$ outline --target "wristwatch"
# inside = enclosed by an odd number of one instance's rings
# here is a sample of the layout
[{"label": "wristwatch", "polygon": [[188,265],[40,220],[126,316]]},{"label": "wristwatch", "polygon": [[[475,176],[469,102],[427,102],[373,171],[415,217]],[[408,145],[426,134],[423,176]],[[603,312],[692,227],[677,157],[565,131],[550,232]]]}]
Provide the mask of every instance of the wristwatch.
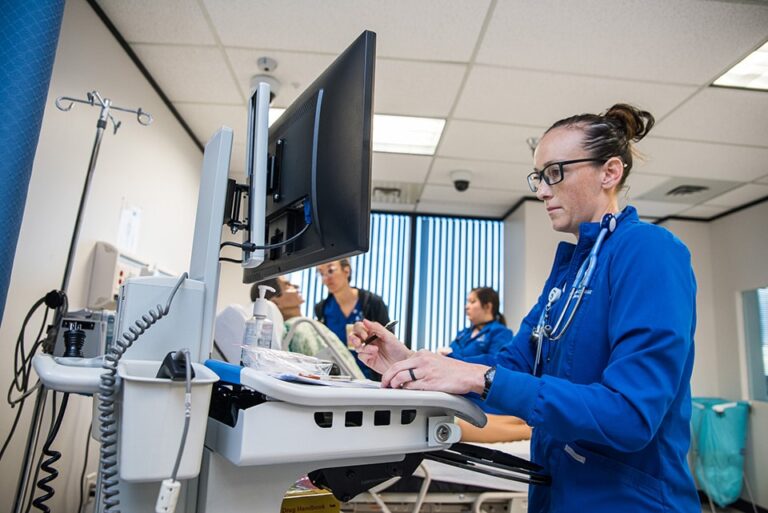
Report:
[{"label": "wristwatch", "polygon": [[489,394],[495,375],[496,371],[496,367],[491,367],[484,373],[484,386],[482,395],[482,399],[485,400]]}]

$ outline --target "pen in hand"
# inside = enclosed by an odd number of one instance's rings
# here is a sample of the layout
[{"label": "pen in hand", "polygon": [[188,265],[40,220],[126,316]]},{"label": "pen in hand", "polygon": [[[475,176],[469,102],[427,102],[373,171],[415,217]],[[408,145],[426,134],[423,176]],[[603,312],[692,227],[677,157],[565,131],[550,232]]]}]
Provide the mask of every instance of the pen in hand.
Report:
[{"label": "pen in hand", "polygon": [[[361,342],[361,346],[364,346],[378,339],[378,335],[374,333]],[[392,320],[383,327],[391,332],[398,322],[397,320]]]}]

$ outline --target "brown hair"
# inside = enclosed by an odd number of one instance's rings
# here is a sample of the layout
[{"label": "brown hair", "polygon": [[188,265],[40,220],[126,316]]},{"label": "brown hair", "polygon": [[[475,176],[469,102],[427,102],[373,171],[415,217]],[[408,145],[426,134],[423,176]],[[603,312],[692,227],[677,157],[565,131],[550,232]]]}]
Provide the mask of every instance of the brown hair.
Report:
[{"label": "brown hair", "polygon": [[350,273],[348,277],[348,282],[352,283],[351,282],[352,278],[352,270],[350,261],[348,258],[344,258],[339,260],[340,267],[343,269],[349,269]]},{"label": "brown hair", "polygon": [[506,326],[506,322],[505,318],[500,311],[500,302],[498,294],[493,288],[487,287],[478,287],[471,290],[471,293],[475,294],[483,307],[488,304],[492,304],[492,312],[494,319],[499,321],[502,325]]},{"label": "brown hair", "polygon": [[637,142],[646,136],[655,124],[655,117],[647,111],[641,110],[631,105],[619,103],[612,106],[604,114],[581,114],[560,120],[553,124],[544,134],[558,127],[577,128],[584,130],[583,146],[589,153],[592,158],[607,160],[612,157],[616,156],[620,157],[625,165],[624,172],[618,187],[622,188],[632,167],[633,161],[633,156],[636,152],[632,143]]}]

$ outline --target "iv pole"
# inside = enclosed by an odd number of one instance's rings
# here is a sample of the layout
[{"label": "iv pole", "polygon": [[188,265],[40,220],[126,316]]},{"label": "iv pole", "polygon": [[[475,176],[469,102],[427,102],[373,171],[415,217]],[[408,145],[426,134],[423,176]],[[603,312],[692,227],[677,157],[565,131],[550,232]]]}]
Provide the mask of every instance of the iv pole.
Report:
[{"label": "iv pole", "polygon": [[[130,109],[114,106],[109,98],[103,99],[97,91],[87,93],[87,100],[76,99],[64,96],[57,98],[55,103],[58,110],[69,111],[75,103],[82,103],[94,106],[98,103],[102,107],[97,122],[97,128],[82,194],[71,241],[61,290],[66,293],[74,261],[74,257],[81,227],[82,215],[84,210],[99,152],[102,138],[107,125],[107,119],[111,120],[113,127],[113,134],[116,134],[121,124],[110,114],[110,110],[115,110],[137,114],[137,121],[142,125],[147,126],[153,122],[152,116],[141,109]],[[68,105],[62,102],[69,102]]]},{"label": "iv pole", "polygon": [[[66,294],[74,262],[74,257],[82,223],[82,215],[84,211],[104,132],[107,126],[107,120],[112,122],[114,135],[122,124],[111,115],[110,110],[125,112],[136,114],[138,123],[144,126],[150,125],[153,120],[152,116],[140,108],[132,109],[115,106],[109,98],[102,98],[98,91],[86,92],[86,100],[63,96],[56,99],[55,104],[58,109],[65,112],[71,110],[75,102],[101,108],[97,124],[97,128],[92,150],[71,240],[64,274],[61,287],[61,291]],[[19,478],[14,504],[14,513],[20,513],[24,507],[24,493],[28,484],[30,468],[32,464],[34,443],[38,436],[39,422],[44,403],[44,398],[47,391],[44,386],[40,385],[37,390],[30,428],[25,449],[22,469]],[[53,336],[49,335],[43,346],[43,351],[52,353],[61,317],[57,315],[53,322]]]}]

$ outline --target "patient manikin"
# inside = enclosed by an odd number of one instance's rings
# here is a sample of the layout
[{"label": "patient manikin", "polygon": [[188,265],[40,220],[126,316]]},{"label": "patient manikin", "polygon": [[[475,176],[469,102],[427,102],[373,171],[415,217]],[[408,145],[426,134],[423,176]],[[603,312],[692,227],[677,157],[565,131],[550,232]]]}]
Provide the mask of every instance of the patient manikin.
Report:
[{"label": "patient manikin", "polygon": [[[275,289],[275,293],[266,295],[269,304],[268,317],[274,322],[273,347],[280,347],[285,350],[336,362],[341,369],[342,374],[348,374],[357,379],[365,379],[350,352],[334,333],[321,323],[302,316],[300,306],[304,301],[297,287],[284,278],[280,277],[259,283],[269,285]],[[218,349],[228,361],[234,363],[239,361],[245,322],[251,315],[247,308],[240,305],[230,305],[217,316],[214,336]],[[255,299],[258,283],[252,289],[251,297]]]},{"label": "patient manikin", "polygon": [[[246,321],[253,315],[253,305],[247,306],[236,304],[232,304],[224,309],[216,316],[214,332],[215,345],[225,360],[231,363],[236,363],[240,361]],[[267,316],[273,323],[272,342],[271,347],[281,347],[282,341],[285,334],[285,327],[283,317],[278,308],[274,303],[267,301],[268,309]]]}]

